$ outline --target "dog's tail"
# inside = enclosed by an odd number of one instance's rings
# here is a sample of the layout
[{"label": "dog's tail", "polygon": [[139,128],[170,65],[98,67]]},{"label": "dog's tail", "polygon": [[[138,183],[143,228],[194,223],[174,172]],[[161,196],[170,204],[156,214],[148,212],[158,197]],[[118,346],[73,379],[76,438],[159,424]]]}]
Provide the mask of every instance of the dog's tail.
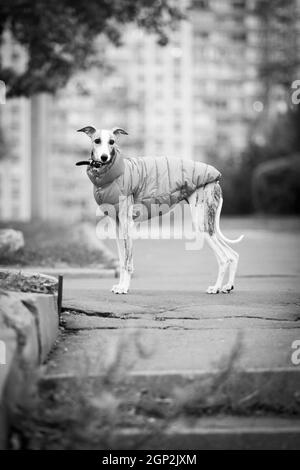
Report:
[{"label": "dog's tail", "polygon": [[220,202],[216,212],[216,222],[215,227],[216,233],[219,237],[219,238],[228,243],[233,244],[239,243],[244,237],[244,235],[242,235],[236,239],[233,240],[229,239],[223,235],[220,229],[220,216],[222,208],[223,203],[223,199],[221,196],[220,201]]}]

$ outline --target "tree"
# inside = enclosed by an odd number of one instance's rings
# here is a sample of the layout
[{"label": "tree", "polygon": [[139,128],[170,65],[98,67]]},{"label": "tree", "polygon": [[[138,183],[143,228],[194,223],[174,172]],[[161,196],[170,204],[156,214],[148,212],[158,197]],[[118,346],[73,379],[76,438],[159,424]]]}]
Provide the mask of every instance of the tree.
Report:
[{"label": "tree", "polygon": [[174,0],[2,0],[0,6],[0,46],[4,31],[8,28],[16,41],[24,46],[28,54],[27,68],[20,74],[13,68],[2,68],[0,63],[0,77],[6,82],[8,96],[29,96],[41,92],[53,92],[65,86],[71,76],[79,70],[85,70],[95,63],[95,40],[98,36],[102,35],[117,46],[122,43],[122,28],[125,24],[134,23],[148,31],[156,34],[161,45],[166,44],[168,40],[167,33],[169,27],[173,27],[184,17],[182,11],[176,6]]}]

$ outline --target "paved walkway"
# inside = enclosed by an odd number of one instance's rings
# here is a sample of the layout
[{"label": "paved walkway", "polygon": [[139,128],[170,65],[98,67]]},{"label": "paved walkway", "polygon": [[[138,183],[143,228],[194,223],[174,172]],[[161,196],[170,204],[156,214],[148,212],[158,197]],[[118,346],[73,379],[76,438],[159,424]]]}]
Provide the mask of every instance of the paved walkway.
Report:
[{"label": "paved walkway", "polygon": [[84,372],[95,374],[117,354],[118,344],[122,343],[123,355],[135,372],[184,372],[207,371],[217,368],[230,354],[235,345],[240,342],[238,365],[244,369],[273,370],[280,368],[300,371],[300,366],[293,365],[291,359],[293,342],[300,339],[300,297],[299,292],[300,270],[299,262],[300,244],[298,232],[291,233],[279,232],[277,227],[273,232],[256,226],[244,227],[240,220],[240,228],[236,226],[234,230],[223,230],[229,237],[245,232],[246,238],[237,248],[240,254],[240,264],[236,290],[230,295],[221,294],[214,296],[205,294],[206,287],[214,282],[217,268],[213,255],[206,246],[201,252],[185,250],[185,242],[181,240],[137,240],[134,245],[135,271],[131,292],[126,296],[114,295],[109,291],[114,279],[65,278],[64,307],[65,333],[51,357],[49,372],[56,374],[67,374],[78,373],[78,369],[84,367]]}]

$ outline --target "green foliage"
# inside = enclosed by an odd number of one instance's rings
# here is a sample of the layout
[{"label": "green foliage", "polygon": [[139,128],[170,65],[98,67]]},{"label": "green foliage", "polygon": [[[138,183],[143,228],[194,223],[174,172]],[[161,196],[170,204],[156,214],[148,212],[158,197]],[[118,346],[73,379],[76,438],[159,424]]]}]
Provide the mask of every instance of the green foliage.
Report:
[{"label": "green foliage", "polygon": [[[222,175],[221,183],[224,196],[224,213],[231,214],[248,214],[253,212],[258,209],[264,210],[254,195],[253,188],[256,188],[256,183],[253,183],[253,178],[257,168],[262,164],[271,161],[275,163],[277,159],[285,158],[296,153],[300,153],[300,108],[298,105],[295,109],[291,109],[288,113],[278,117],[277,119],[265,134],[265,145],[259,145],[252,140],[248,144],[247,148],[239,155],[229,156],[224,159],[220,159],[215,151],[209,155],[209,162],[213,164],[221,171]],[[297,179],[295,182],[288,178],[285,183],[286,196],[291,197],[291,192],[296,191]],[[288,213],[299,213],[293,202],[287,206],[280,205],[275,213],[285,213],[288,206]]]},{"label": "green foliage", "polygon": [[[278,86],[285,89],[287,96],[290,91],[292,81],[296,78],[299,65],[299,60],[296,43],[297,37],[296,1],[276,0],[260,0],[256,2],[254,13],[261,23],[263,35],[260,46],[262,55],[259,65],[259,77],[264,89],[262,99],[265,105],[266,112],[254,124],[253,135],[244,151],[238,156],[229,155],[226,159],[221,160],[215,152],[208,158],[223,173],[222,186],[224,194],[224,212],[232,214],[244,214],[253,212],[257,207],[262,208],[257,200],[253,201],[253,188],[257,185],[252,180],[257,167],[265,162],[289,156],[300,152],[300,105],[290,109],[286,114],[278,115],[275,120],[270,116],[269,109],[272,104],[272,90]],[[287,177],[285,189],[287,197],[291,197],[291,192],[296,190],[293,182]],[[278,211],[286,212],[287,206],[277,205]],[[293,203],[288,206],[290,211],[298,212]],[[254,137],[257,133],[263,138],[264,144]]]},{"label": "green foliage", "polygon": [[[97,376],[93,377],[89,372],[93,366],[91,357],[81,350],[76,357],[77,367],[77,375],[72,377],[68,380],[59,380],[43,377],[43,368],[37,371],[23,368],[22,373],[24,390],[21,403],[11,409],[11,448],[15,450],[20,449],[74,450],[97,449],[112,449],[119,448],[120,442],[117,434],[124,429],[139,429],[148,433],[148,438],[157,435],[161,428],[160,421],[146,415],[140,415],[136,413],[136,401],[140,395],[131,391],[129,375],[133,365],[130,361],[127,344],[134,345],[134,360],[142,357],[139,337],[140,333],[131,331],[115,342],[111,341],[104,351],[106,362],[101,354],[95,356],[97,367]],[[146,438],[141,431],[141,436],[137,435],[134,439],[130,447],[137,449]],[[66,332],[57,342],[57,348],[62,348],[67,343],[70,332]],[[47,367],[51,367],[51,356]],[[106,361],[109,356],[111,361]]]},{"label": "green foliage", "polygon": [[[80,351],[76,357],[77,375],[63,378],[58,378],[51,374],[51,361],[55,360],[50,354],[50,362],[47,367],[50,378],[44,371],[24,370],[22,375],[24,390],[21,403],[12,409],[11,422],[10,449],[19,450],[98,450],[116,449],[163,448],[165,435],[181,423],[198,424],[199,418],[214,417],[217,421],[219,417],[277,415],[298,418],[300,411],[300,404],[295,396],[291,397],[284,381],[278,382],[265,375],[259,382],[259,386],[245,375],[239,365],[243,350],[243,337],[240,332],[229,354],[213,367],[214,372],[197,376],[192,380],[181,380],[178,385],[166,387],[161,380],[144,381],[138,380],[131,374],[133,365],[128,362],[128,344],[134,345],[135,358],[139,360],[140,352],[136,345],[139,333],[132,333],[115,345],[116,350],[109,367],[103,368],[104,358],[107,359],[108,351],[94,357],[100,369],[95,376],[90,373],[90,356],[86,356]],[[66,345],[71,344],[73,333],[67,327],[55,346],[59,349],[54,352],[54,357],[64,354]],[[274,401],[274,383],[282,392],[282,400]]]},{"label": "green foliage", "polygon": [[24,46],[28,53],[28,61],[26,69],[22,74],[11,68],[0,68],[0,75],[7,85],[8,96],[29,96],[39,92],[54,92],[65,85],[69,79],[76,71],[86,69],[95,64],[101,66],[101,57],[95,57],[95,39],[101,35],[116,45],[121,45],[122,29],[126,23],[134,23],[140,27],[157,35],[160,44],[166,44],[168,27],[175,25],[183,16],[179,8],[170,0],[62,0],[58,1],[40,0],[2,0],[0,7],[0,39],[6,27],[10,30],[15,40]]},{"label": "green foliage", "polygon": [[300,213],[300,153],[293,156],[275,160],[259,165],[254,172],[253,179],[253,196],[254,206],[257,210],[272,214],[281,214]]},{"label": "green foliage", "polygon": [[287,0],[260,0],[256,2],[255,12],[261,22],[264,29],[265,37],[261,45],[261,48],[263,56],[260,65],[260,75],[265,84],[267,94],[272,84],[278,84],[283,85],[287,90],[290,86],[291,82],[296,76],[299,64],[297,41],[298,32],[297,27],[297,0]]}]

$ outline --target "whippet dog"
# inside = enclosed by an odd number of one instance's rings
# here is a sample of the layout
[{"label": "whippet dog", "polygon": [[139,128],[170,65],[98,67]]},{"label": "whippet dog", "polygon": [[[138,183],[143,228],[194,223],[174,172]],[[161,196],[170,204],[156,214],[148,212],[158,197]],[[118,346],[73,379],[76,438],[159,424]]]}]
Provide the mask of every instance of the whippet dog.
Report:
[{"label": "whippet dog", "polygon": [[[207,293],[216,294],[220,292],[229,293],[233,290],[238,263],[239,255],[227,244],[242,241],[243,235],[235,240],[230,240],[222,234],[219,224],[223,200],[221,188],[219,184],[220,173],[213,167],[204,163],[170,158],[130,158],[121,156],[119,148],[116,143],[116,137],[121,134],[128,135],[126,131],[120,128],[114,128],[110,130],[99,130],[92,126],[87,126],[77,131],[86,133],[90,137],[92,144],[90,159],[76,163],[76,165],[87,165],[87,173],[94,186],[94,196],[98,204],[112,204],[116,209],[116,236],[120,265],[120,282],[112,287],[112,292],[119,294],[128,294],[131,278],[133,271],[133,243],[131,235],[136,214],[136,207],[139,206],[139,220],[144,220],[160,214],[160,210],[149,213],[147,209],[141,219],[141,205],[148,207],[150,203],[157,202],[159,207],[163,204],[170,210],[174,205],[182,200],[186,200],[190,206],[193,225],[197,234],[203,236],[215,254],[219,268],[216,283],[207,289]],[[229,273],[228,282],[223,285],[223,280],[228,268]]]}]

